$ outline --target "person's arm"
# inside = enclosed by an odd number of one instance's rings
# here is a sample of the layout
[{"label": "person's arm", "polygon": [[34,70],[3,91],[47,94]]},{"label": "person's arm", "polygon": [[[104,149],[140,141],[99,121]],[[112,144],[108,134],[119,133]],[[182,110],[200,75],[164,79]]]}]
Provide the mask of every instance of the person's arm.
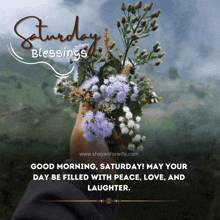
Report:
[{"label": "person's arm", "polygon": [[[122,140],[122,139],[115,130],[113,131],[112,140],[104,141],[106,140],[97,141],[99,140],[91,141],[87,141],[84,135],[84,132],[82,128],[83,116],[80,112],[86,112],[90,109],[90,105],[86,102],[85,102],[82,107],[82,103],[80,106],[78,115],[77,116],[76,123],[73,130],[70,143],[70,158],[76,161],[84,163],[95,163],[98,168],[101,163],[107,164],[112,163],[116,163],[116,160],[117,162],[119,158],[117,157],[113,157],[108,154],[109,152],[108,144],[114,144],[115,148],[114,147],[114,152],[128,152],[127,148],[123,145]],[[105,169],[98,169],[97,172],[103,174],[112,174],[112,175],[116,173],[116,169],[103,170]],[[87,153],[93,154],[94,153],[107,153],[106,156],[100,157],[102,156],[87,156],[86,157]],[[112,183],[114,184],[114,180],[112,177]]]},{"label": "person's arm", "polygon": [[[118,203],[107,204],[103,203],[61,202],[43,202],[43,200],[105,200],[108,198],[117,199],[117,193],[114,191],[88,191],[88,185],[92,186],[95,185],[111,185],[114,181],[111,182],[107,180],[63,180],[31,181],[11,220],[49,220],[88,219],[92,220],[107,219],[112,220],[117,219],[119,211],[119,207]],[[80,156],[80,153],[90,153],[94,152],[107,153],[109,152],[107,143],[104,141],[98,141],[88,142],[85,138],[81,125],[83,118],[81,114],[78,114],[74,129],[73,129],[70,146],[70,159],[64,163],[95,163],[98,168],[100,163],[108,163],[115,162],[115,158],[108,156],[101,157],[97,156],[90,157],[88,156]],[[67,170],[63,170],[63,174],[69,174],[74,176],[76,174],[89,174],[87,175],[98,173],[114,174],[116,170],[96,170],[96,172],[92,170],[81,170],[69,169]],[[126,149],[121,143],[120,138],[116,132],[112,136],[116,139],[111,142],[115,143],[116,149],[119,151]],[[88,110],[89,106],[87,105],[82,109],[86,112]],[[81,106],[80,110],[82,110]]]},{"label": "person's arm", "polygon": [[[87,189],[87,185],[111,185],[111,182],[106,180],[99,181],[83,180],[63,180],[55,181],[57,180],[34,181],[32,180],[29,185],[13,216],[12,220],[75,220],[82,219],[89,220],[87,219],[96,220],[108,220],[117,219],[119,211],[119,208],[117,203],[108,204],[104,203],[94,203],[88,202],[84,203],[80,202],[45,202],[42,200],[104,200],[108,198],[117,199],[117,193],[113,191],[93,191],[89,192]],[[87,174],[89,175],[96,172],[89,170],[74,170],[64,170],[62,174]],[[64,162],[67,163],[77,163],[70,159]]]}]

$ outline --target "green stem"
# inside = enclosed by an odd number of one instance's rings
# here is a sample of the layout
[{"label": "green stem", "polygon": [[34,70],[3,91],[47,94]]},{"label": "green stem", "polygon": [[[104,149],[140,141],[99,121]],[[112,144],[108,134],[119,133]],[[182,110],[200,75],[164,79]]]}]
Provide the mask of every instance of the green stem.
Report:
[{"label": "green stem", "polygon": [[123,34],[120,30],[119,28],[119,30],[121,39],[125,47],[126,47],[125,41],[123,40],[122,35]]},{"label": "green stem", "polygon": [[123,62],[123,66],[124,66],[127,55],[131,45],[132,41],[131,39],[131,41],[126,49],[125,54],[125,56]]},{"label": "green stem", "polygon": [[90,65],[86,59],[85,60],[90,70],[93,74],[94,76],[95,74],[95,73],[93,69]]},{"label": "green stem", "polygon": [[[135,29],[134,30],[132,23],[131,25],[131,21],[130,20],[130,25],[133,31],[133,33],[134,35],[139,25],[141,20],[146,16],[147,12],[145,12],[142,17],[143,18],[140,18]],[[132,38],[131,41],[129,44],[130,45],[126,48],[125,55],[123,62],[123,66],[124,65],[128,52],[130,48],[131,43],[132,43]]]}]

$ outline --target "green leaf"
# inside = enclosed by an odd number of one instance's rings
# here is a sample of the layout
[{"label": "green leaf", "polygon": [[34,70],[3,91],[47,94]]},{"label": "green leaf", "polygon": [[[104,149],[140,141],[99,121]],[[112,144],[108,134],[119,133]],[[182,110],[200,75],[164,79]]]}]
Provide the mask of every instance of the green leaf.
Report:
[{"label": "green leaf", "polygon": [[109,74],[107,70],[109,66],[110,67],[111,67],[117,70],[115,71],[118,73],[120,73],[122,69],[122,66],[121,61],[114,57],[113,54],[109,53],[109,61],[107,62],[102,66],[101,65],[100,72],[103,76],[108,76]]},{"label": "green leaf", "polygon": [[141,81],[138,86],[139,86],[139,87],[142,91],[142,88],[146,88],[147,84],[146,86],[145,82]]},{"label": "green leaf", "polygon": [[77,86],[79,87],[83,82],[85,78],[85,77],[87,74],[87,67],[86,69],[87,64],[84,62],[86,61],[82,62],[79,63],[78,72],[79,73],[78,78]]},{"label": "green leaf", "polygon": [[148,103],[146,102],[141,102],[140,100],[140,108],[141,108]]},{"label": "green leaf", "polygon": [[[113,114],[116,116],[116,115],[119,116],[123,116],[124,114],[123,108],[121,106],[121,108],[114,110]],[[119,121],[119,123],[120,123],[120,122]]]},{"label": "green leaf", "polygon": [[134,117],[138,116],[142,116],[142,113],[141,108],[138,102],[139,101],[134,101],[136,102],[130,102],[128,105],[128,106],[133,114]]},{"label": "green leaf", "polygon": [[145,93],[144,92],[142,89],[140,92],[139,90],[138,96],[141,97],[143,97],[141,96]]},{"label": "green leaf", "polygon": [[122,134],[123,143],[126,147],[132,140],[132,139],[130,135],[126,134]]}]

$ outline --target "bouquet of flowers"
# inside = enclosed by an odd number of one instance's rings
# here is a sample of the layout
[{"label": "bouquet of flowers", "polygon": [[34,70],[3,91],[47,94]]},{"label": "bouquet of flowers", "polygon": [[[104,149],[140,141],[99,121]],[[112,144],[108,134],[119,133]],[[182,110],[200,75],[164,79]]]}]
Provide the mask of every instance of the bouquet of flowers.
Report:
[{"label": "bouquet of flowers", "polygon": [[[124,51],[115,56],[115,52],[119,50],[116,46],[116,42],[110,40],[109,31],[106,27],[103,32],[104,49],[100,46],[95,51],[92,57],[82,57],[78,60],[75,56],[71,57],[71,63],[77,66],[77,70],[74,74],[73,79],[69,81],[65,78],[62,78],[57,81],[54,90],[55,94],[63,94],[63,98],[67,97],[66,91],[70,89],[69,97],[73,108],[78,114],[79,105],[85,106],[85,102],[89,102],[90,110],[86,112],[81,111],[79,114],[83,114],[84,118],[82,125],[85,137],[88,141],[92,141],[96,139],[101,140],[111,137],[114,129],[121,135],[124,144],[131,151],[142,151],[143,147],[142,142],[147,138],[139,133],[142,109],[145,104],[157,103],[163,99],[157,96],[152,90],[154,86],[150,86],[150,79],[136,71],[140,66],[146,64],[158,66],[163,62],[159,59],[164,56],[165,52],[160,53],[161,49],[159,42],[156,42],[149,53],[147,49],[141,50],[137,45],[139,41],[148,37],[151,31],[156,31],[159,26],[156,23],[161,10],[150,13],[154,3],[146,4],[142,13],[140,11],[142,7],[142,1],[138,1],[135,5],[130,4],[127,6],[123,2],[121,8],[124,13],[120,22],[118,19],[116,22],[124,47]],[[74,51],[88,50],[88,44],[84,44],[75,47]],[[130,58],[128,57],[130,49],[133,49],[133,56]]]}]

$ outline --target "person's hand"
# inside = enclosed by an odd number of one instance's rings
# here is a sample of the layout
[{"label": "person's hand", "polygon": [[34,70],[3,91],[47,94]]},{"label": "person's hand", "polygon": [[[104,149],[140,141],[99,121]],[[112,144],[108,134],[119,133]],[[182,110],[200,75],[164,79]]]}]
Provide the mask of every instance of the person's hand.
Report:
[{"label": "person's hand", "polygon": [[[72,133],[70,145],[70,158],[78,162],[85,163],[95,163],[98,168],[99,168],[100,164],[103,163],[105,164],[110,163],[114,163],[118,160],[119,156],[115,156],[113,157],[108,154],[105,154],[109,156],[92,156],[93,153],[109,153],[109,151],[108,144],[115,145],[114,150],[116,153],[127,152],[127,148],[123,145],[121,136],[114,130],[113,133],[113,138],[112,140],[104,141],[106,140],[101,141],[97,140],[93,141],[87,141],[84,135],[84,132],[82,128],[82,123],[84,119],[82,113],[81,115],[82,110],[84,113],[88,111],[91,107],[86,101],[84,104],[80,103],[80,105],[79,112],[77,116],[75,125]],[[111,174],[115,174],[117,170],[111,169],[113,170],[104,170],[98,169],[97,172],[100,173]]]}]

